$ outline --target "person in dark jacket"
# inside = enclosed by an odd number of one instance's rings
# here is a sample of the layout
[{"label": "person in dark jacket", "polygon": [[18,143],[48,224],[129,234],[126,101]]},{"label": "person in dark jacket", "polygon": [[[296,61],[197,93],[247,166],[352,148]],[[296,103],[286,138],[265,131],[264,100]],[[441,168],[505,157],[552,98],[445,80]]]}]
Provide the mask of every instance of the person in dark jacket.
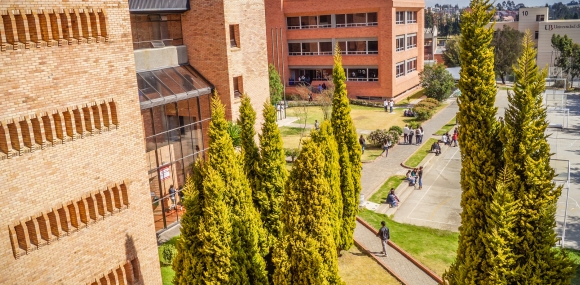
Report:
[{"label": "person in dark jacket", "polygon": [[387,249],[388,241],[390,238],[390,234],[389,229],[386,225],[384,221],[382,221],[381,224],[382,226],[380,230],[378,231],[377,236],[378,237],[380,237],[382,245],[383,250],[382,254],[385,256],[388,256]]}]

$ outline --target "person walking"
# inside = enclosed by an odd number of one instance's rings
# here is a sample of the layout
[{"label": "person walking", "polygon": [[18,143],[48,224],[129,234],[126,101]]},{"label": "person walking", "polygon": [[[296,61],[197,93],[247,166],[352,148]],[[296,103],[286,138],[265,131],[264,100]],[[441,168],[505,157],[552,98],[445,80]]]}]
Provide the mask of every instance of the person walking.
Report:
[{"label": "person walking", "polygon": [[381,228],[376,235],[378,237],[381,239],[381,242],[383,250],[382,254],[386,257],[388,256],[387,248],[388,246],[388,241],[390,238],[390,233],[389,229],[386,225],[385,221],[381,221],[382,228],[381,226]]},{"label": "person walking", "polygon": [[423,141],[424,133],[424,131],[422,127],[418,128],[420,129],[420,143],[424,142]]},{"label": "person walking", "polygon": [[359,138],[359,142],[362,148],[362,154],[364,154],[365,149],[366,145],[366,141],[363,135],[361,134]]},{"label": "person walking", "polygon": [[411,126],[409,129],[408,142],[408,144],[413,144],[413,137],[415,133],[415,131]]},{"label": "person walking", "polygon": [[388,111],[389,103],[387,99],[385,99],[384,104],[384,109],[386,113]]},{"label": "person walking", "polygon": [[408,125],[405,125],[404,130],[403,128],[404,134],[404,143],[406,144],[408,143],[408,139],[409,129]]},{"label": "person walking", "polygon": [[390,108],[390,113],[393,113],[394,102],[392,99],[389,104]]},{"label": "person walking", "polygon": [[419,190],[422,190],[422,180],[423,170],[423,166],[419,167],[419,170],[417,174],[418,178]]},{"label": "person walking", "polygon": [[458,145],[458,133],[456,132],[455,131],[452,137],[453,147],[457,147]]},{"label": "person walking", "polygon": [[421,132],[420,128],[418,128],[415,130],[416,140],[416,145],[418,145],[422,142],[420,141],[421,139]]},{"label": "person walking", "polygon": [[389,156],[388,155],[389,148],[391,144],[389,140],[387,139],[386,138],[383,144],[383,152],[378,156],[382,156],[383,153],[385,153],[385,157]]},{"label": "person walking", "polygon": [[316,120],[315,121],[315,125],[314,123],[315,130],[319,130],[320,126],[319,122]]}]

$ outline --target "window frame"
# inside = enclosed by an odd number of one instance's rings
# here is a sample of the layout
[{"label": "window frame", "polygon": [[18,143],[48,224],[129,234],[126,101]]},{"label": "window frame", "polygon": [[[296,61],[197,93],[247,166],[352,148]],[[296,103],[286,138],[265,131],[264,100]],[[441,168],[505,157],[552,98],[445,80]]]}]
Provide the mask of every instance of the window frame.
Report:
[{"label": "window frame", "polygon": [[[396,43],[395,48],[396,52],[398,52],[406,50],[406,36],[404,35],[397,35],[396,38]],[[399,41],[402,40],[402,42],[400,45]]]},{"label": "window frame", "polygon": [[417,23],[417,12],[415,11],[406,11],[406,19],[405,23],[410,24]]},{"label": "window frame", "polygon": [[[395,68],[396,79],[397,78],[404,76],[405,76],[406,72],[405,73],[405,68],[406,62],[404,61],[400,61],[402,62],[397,62],[395,66],[396,70]],[[399,70],[400,67],[403,70]]]},{"label": "window frame", "polygon": [[412,49],[417,47],[417,34],[415,33],[411,34],[409,34],[405,35],[405,44],[406,50]]},{"label": "window frame", "polygon": [[395,24],[398,25],[403,25],[407,22],[405,20],[406,16],[406,12],[404,11],[396,11]]},{"label": "window frame", "polygon": [[[405,75],[406,74],[408,74],[417,70],[417,58],[415,57],[410,59],[409,59],[405,61],[406,69]],[[412,66],[409,66],[410,65]]]}]

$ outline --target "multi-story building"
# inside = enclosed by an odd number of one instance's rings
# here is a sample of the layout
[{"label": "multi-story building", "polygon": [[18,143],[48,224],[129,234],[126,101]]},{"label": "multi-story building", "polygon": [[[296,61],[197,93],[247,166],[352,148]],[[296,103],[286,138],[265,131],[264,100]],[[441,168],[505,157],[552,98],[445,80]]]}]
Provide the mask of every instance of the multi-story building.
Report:
[{"label": "multi-story building", "polygon": [[0,199],[5,203],[0,212],[0,261],[2,265],[1,284],[161,284],[161,279],[147,174],[147,164],[144,158],[144,137],[135,73],[130,20],[127,1],[112,0],[92,1],[73,0],[33,1],[4,0],[0,2],[0,140]]},{"label": "multi-story building", "polygon": [[208,146],[208,139],[205,134],[209,126],[210,115],[210,97],[213,90],[217,91],[226,108],[228,119],[237,120],[241,93],[248,94],[257,113],[257,129],[261,125],[263,104],[269,97],[264,10],[263,1],[232,1],[214,0],[202,3],[197,1],[167,1],[144,1],[130,0],[132,34],[141,112],[143,118],[150,198],[156,230],[161,231],[178,223],[184,210],[180,202],[181,190],[194,162],[202,157]]},{"label": "multi-story building", "polygon": [[538,52],[537,60],[540,67],[548,66],[550,69],[550,76],[561,76],[561,72],[559,68],[554,67],[554,62],[558,54],[552,46],[551,39],[553,35],[568,35],[575,43],[580,43],[580,20],[576,19],[572,20],[549,20],[549,7],[531,7],[529,8],[520,8],[518,12],[518,21],[510,22],[497,22],[494,27],[496,30],[508,26],[516,30],[523,32],[528,30],[534,35],[534,39]]},{"label": "multi-story building", "polygon": [[323,84],[332,74],[334,48],[336,44],[340,45],[347,82],[348,95],[352,98],[379,100],[386,98],[399,100],[419,86],[419,73],[423,66],[423,50],[424,0],[390,1],[324,1],[290,0],[280,1],[266,0],[266,34],[268,41],[268,59],[280,72],[286,85],[286,93],[296,93],[296,85],[305,82],[313,86]]},{"label": "multi-story building", "polygon": [[180,205],[180,191],[193,162],[202,156],[209,143],[205,135],[209,125],[211,91],[218,92],[228,111],[228,119],[236,120],[240,94],[247,93],[252,97],[260,125],[262,105],[269,96],[268,85],[264,5],[258,1],[206,1],[106,0],[86,2],[81,0],[27,1],[6,0],[0,3],[0,179],[0,197],[7,205],[0,210],[0,220],[4,225],[0,231],[0,259],[3,265],[0,284],[161,284],[155,232],[177,223],[184,209]]}]

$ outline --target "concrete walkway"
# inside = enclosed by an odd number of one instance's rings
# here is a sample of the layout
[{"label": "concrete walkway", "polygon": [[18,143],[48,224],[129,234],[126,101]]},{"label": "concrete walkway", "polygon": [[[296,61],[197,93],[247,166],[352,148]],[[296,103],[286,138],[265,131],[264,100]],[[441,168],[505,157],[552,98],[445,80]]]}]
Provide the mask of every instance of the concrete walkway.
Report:
[{"label": "concrete walkway", "polygon": [[358,220],[357,222],[354,234],[354,239],[366,248],[373,257],[383,263],[388,267],[388,270],[397,275],[398,279],[400,278],[402,283],[412,285],[418,285],[439,284],[431,277],[398,251],[390,244],[387,250],[388,256],[384,256],[381,254],[382,250],[381,242],[379,238],[362,224]]}]

